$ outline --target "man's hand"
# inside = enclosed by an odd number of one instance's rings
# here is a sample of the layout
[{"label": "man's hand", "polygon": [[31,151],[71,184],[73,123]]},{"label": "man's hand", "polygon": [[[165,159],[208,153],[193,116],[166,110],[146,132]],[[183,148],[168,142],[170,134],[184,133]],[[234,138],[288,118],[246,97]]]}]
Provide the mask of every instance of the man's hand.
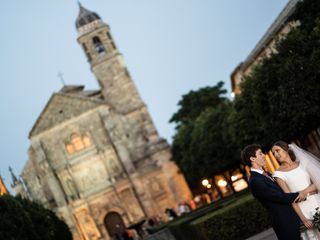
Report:
[{"label": "man's hand", "polygon": [[315,185],[313,183],[311,184],[300,192],[299,193],[300,201],[303,201],[304,200],[310,195],[317,193],[318,191]]},{"label": "man's hand", "polygon": [[294,202],[298,202],[305,201],[308,195],[308,192],[304,190],[300,192],[299,193],[299,194],[297,198],[296,198]]},{"label": "man's hand", "polygon": [[300,202],[300,199],[299,194],[293,202],[296,203]]}]

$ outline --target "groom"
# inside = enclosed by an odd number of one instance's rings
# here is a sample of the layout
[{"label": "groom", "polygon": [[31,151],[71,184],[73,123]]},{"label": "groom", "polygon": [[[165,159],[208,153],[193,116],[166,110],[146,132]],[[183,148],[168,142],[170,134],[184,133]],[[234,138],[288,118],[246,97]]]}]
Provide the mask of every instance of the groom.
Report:
[{"label": "groom", "polygon": [[300,234],[299,229],[300,225],[300,220],[291,205],[294,201],[299,200],[299,193],[284,193],[280,187],[276,183],[271,176],[264,172],[263,167],[265,164],[265,156],[261,150],[261,146],[257,144],[253,144],[245,147],[241,153],[241,158],[245,165],[251,167],[250,173],[251,175],[249,179],[249,186],[254,197],[261,202],[268,212],[272,221],[273,228],[279,240],[300,240]]}]

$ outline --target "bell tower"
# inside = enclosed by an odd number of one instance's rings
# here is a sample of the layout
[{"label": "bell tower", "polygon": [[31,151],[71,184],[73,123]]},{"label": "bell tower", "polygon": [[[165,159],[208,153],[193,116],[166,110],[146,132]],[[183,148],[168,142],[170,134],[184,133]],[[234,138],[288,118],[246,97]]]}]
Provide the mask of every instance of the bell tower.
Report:
[{"label": "bell tower", "polygon": [[98,14],[85,8],[79,3],[80,10],[76,22],[76,26],[78,33],[78,41],[84,51],[91,68],[100,86],[105,99],[117,112],[135,119],[141,126],[146,140],[149,144],[161,141],[152,121],[145,104],[142,100],[125,64],[122,54],[119,51],[112,37],[109,26],[103,22]]},{"label": "bell tower", "polygon": [[144,106],[144,105],[124,63],[123,57],[118,50],[111,35],[109,26],[101,21],[101,18],[95,13],[86,9],[80,4],[80,10],[79,15],[76,21],[76,26],[79,34],[78,41],[81,45],[86,55],[92,71],[95,75],[106,99],[117,111],[125,114],[136,110]]}]

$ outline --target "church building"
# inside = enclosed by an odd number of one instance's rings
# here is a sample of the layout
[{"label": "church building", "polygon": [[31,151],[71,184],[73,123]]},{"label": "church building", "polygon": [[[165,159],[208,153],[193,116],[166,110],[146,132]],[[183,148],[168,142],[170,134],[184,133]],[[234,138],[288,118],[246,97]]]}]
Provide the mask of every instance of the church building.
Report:
[{"label": "church building", "polygon": [[21,173],[22,181],[16,181],[14,188],[20,194],[41,202],[47,207],[55,211],[69,226],[73,234],[74,240],[110,239],[128,226],[155,216],[164,216],[165,209],[177,206],[179,202],[191,200],[191,193],[182,174],[171,158],[170,148],[166,140],[159,136],[145,104],[142,100],[111,34],[109,26],[103,22],[97,13],[88,10],[80,5],[79,15],[75,22],[78,35],[78,41],[99,84],[100,89],[88,91],[82,85],[66,85],[60,91],[53,93],[31,130],[29,136],[31,142],[28,152],[28,159]]}]

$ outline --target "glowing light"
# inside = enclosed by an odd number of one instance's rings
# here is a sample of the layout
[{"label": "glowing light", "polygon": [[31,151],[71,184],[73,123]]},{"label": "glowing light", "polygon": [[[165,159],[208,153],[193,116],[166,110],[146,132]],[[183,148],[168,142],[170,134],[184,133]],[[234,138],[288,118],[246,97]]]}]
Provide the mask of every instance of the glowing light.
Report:
[{"label": "glowing light", "polygon": [[248,185],[244,179],[241,179],[237,181],[238,182],[233,183],[233,186],[236,192],[238,192],[248,187]]},{"label": "glowing light", "polygon": [[206,188],[207,186],[207,188],[211,188],[211,184],[207,184]]},{"label": "glowing light", "polygon": [[203,186],[207,186],[209,183],[210,182],[206,179],[204,179],[203,181],[202,179],[202,184]]},{"label": "glowing light", "polygon": [[224,180],[221,179],[217,182],[218,186],[222,187],[226,187],[227,186],[227,182]]},{"label": "glowing light", "polygon": [[238,179],[238,177],[236,176],[231,176],[231,180],[234,181]]}]

